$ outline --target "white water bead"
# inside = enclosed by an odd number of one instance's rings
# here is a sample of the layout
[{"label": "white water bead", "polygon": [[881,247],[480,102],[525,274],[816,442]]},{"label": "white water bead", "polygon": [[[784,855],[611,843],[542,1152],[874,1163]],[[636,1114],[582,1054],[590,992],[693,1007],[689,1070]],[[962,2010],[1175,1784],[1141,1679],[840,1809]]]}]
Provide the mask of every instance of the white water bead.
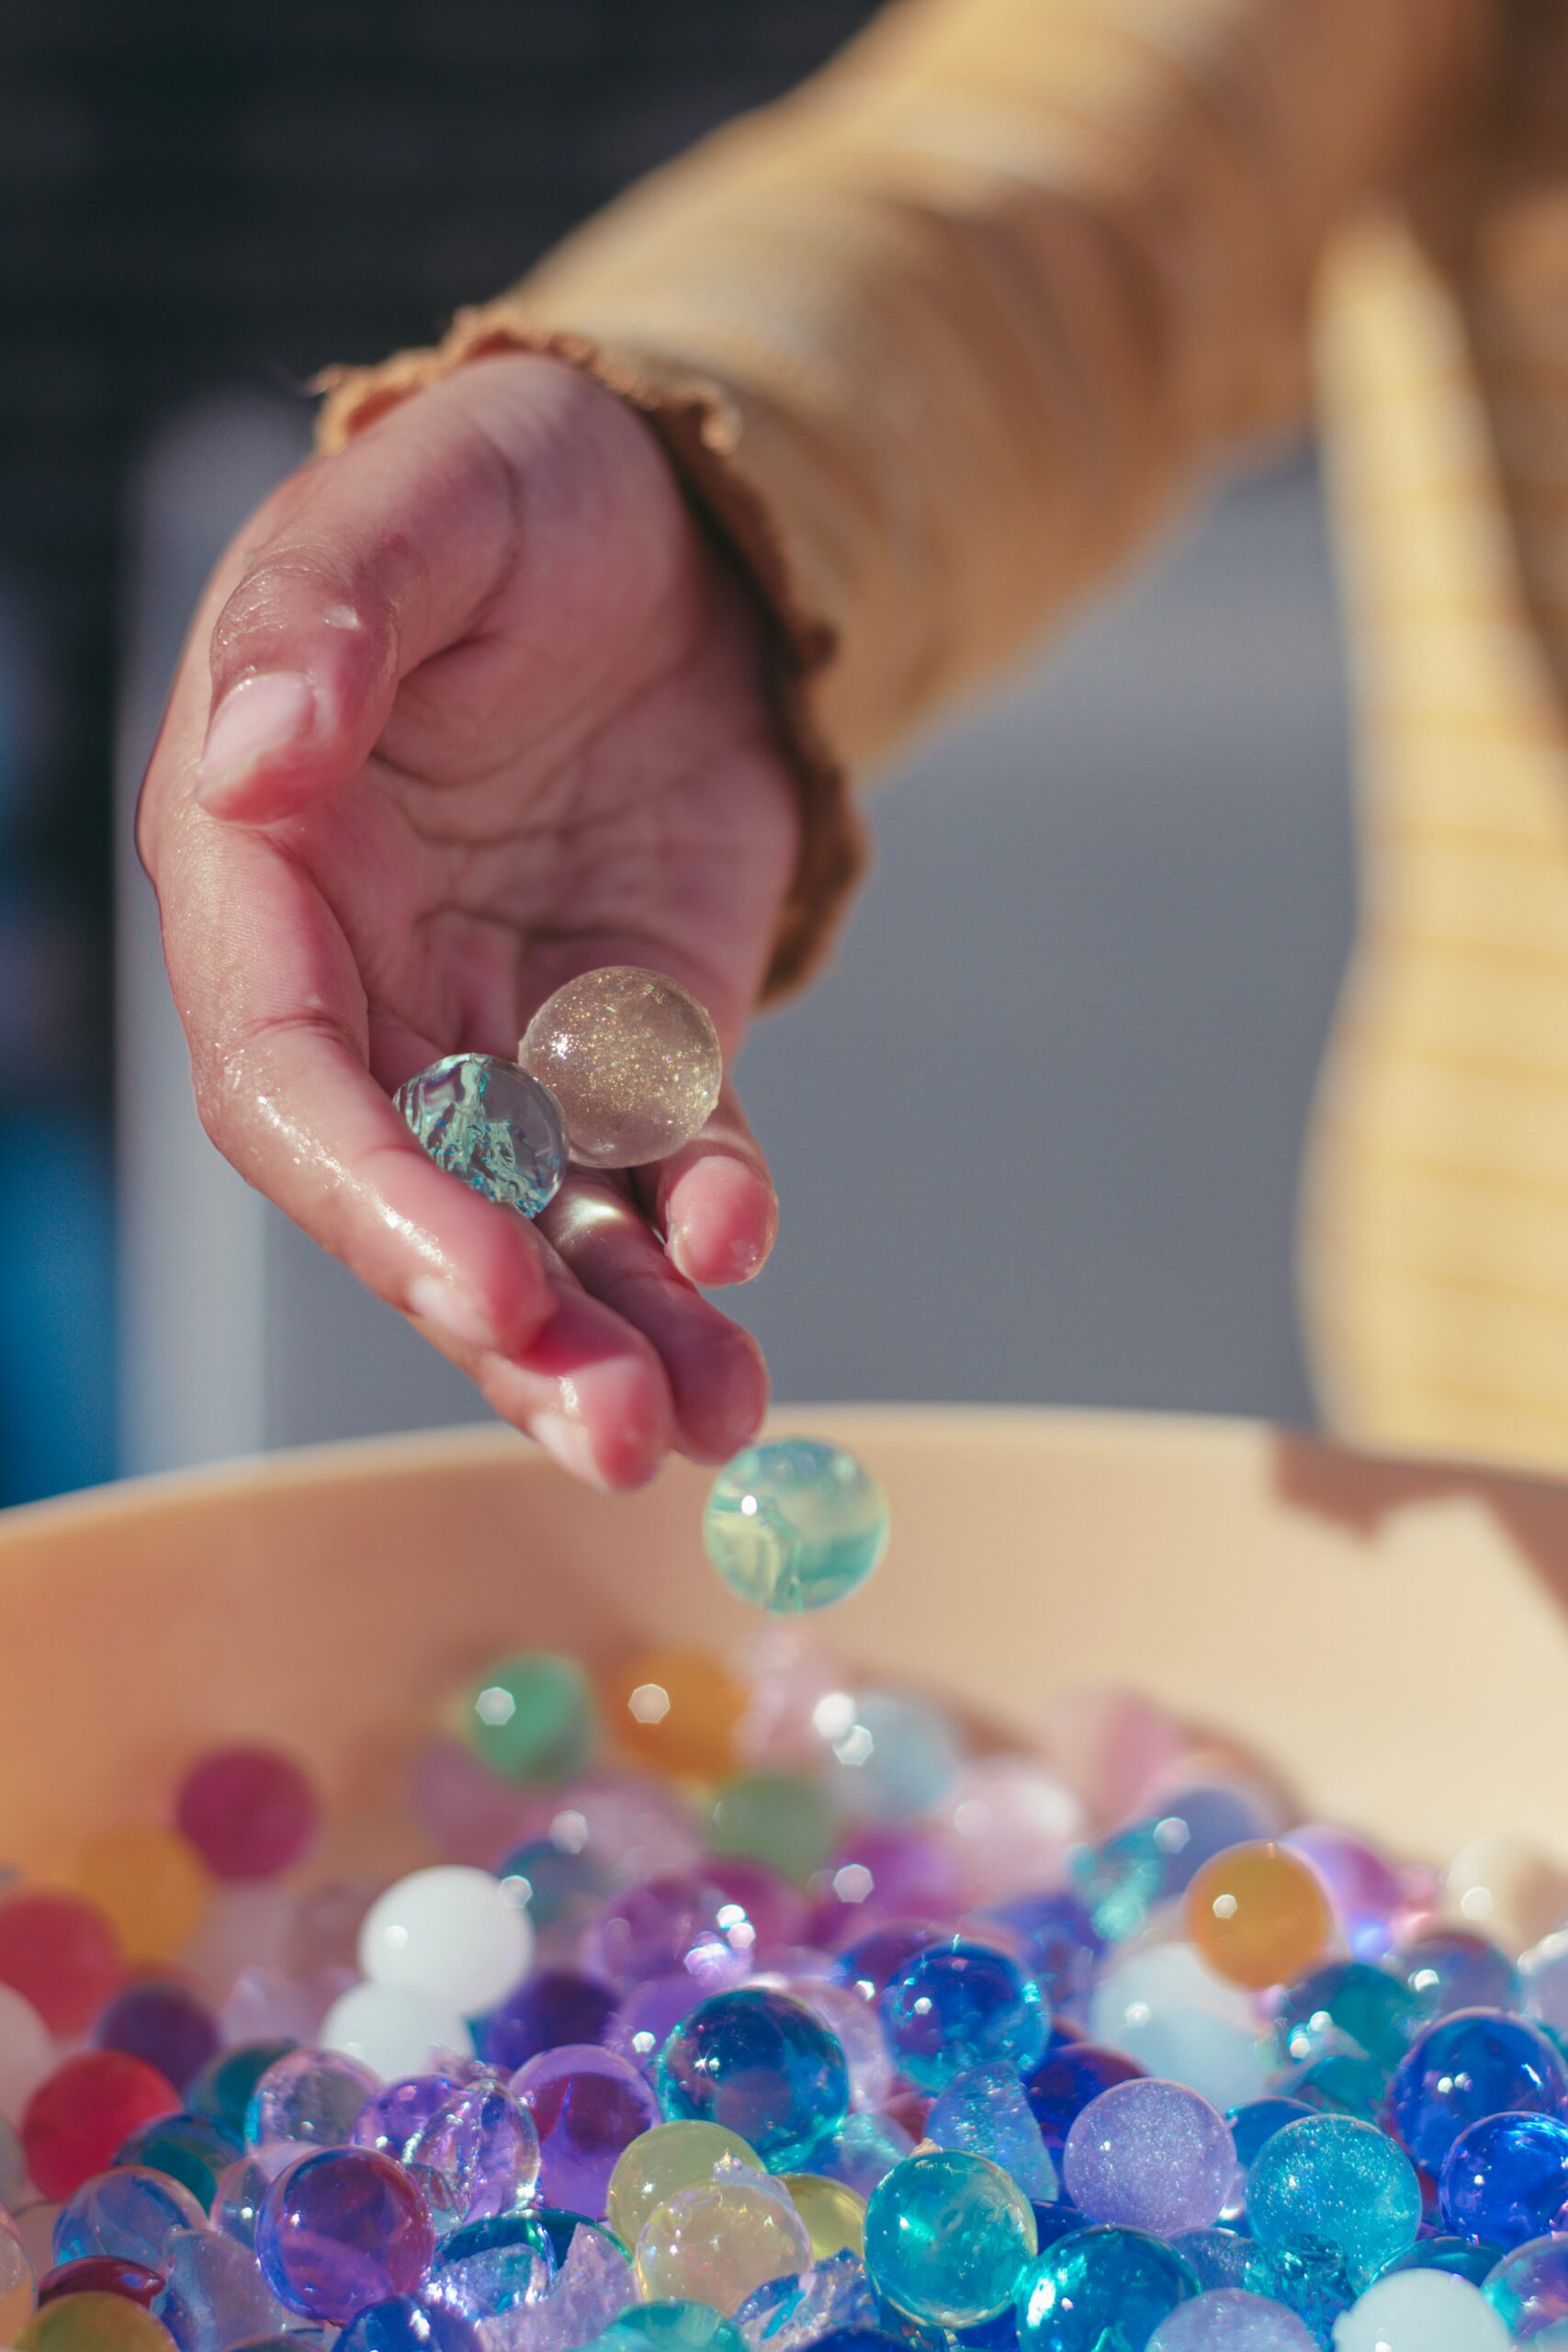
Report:
[{"label": "white water bead", "polygon": [[469,1866],[452,1863],[418,1871],[392,1884],[372,1905],[360,1928],[358,1961],[365,1976],[378,1984],[415,1989],[468,2017],[491,2009],[518,1984],[528,1970],[533,1955],[533,1931],[525,1911],[490,1872]]},{"label": "white water bead", "polygon": [[1478,2288],[1461,2277],[1433,2268],[1399,2272],[1378,2280],[1334,2324],[1334,2352],[1507,2352],[1511,2338],[1506,2325]]},{"label": "white water bead", "polygon": [[1121,1955],[1104,1971],[1090,1999],[1089,2025],[1092,2040],[1124,2052],[1155,2077],[1179,2082],[1201,2093],[1222,2112],[1264,2095],[1275,2063],[1260,2034],[1251,1996],[1216,1975],[1190,1943],[1153,1944]]},{"label": "white water bead", "polygon": [[1455,1855],[1444,1874],[1441,1909],[1444,1918],[1484,1935],[1515,1956],[1562,1925],[1568,1914],[1568,1871],[1555,1855],[1508,1833],[1496,1833],[1472,1839]]},{"label": "white water bead", "polygon": [[321,2046],[351,2054],[388,2080],[428,2071],[433,2059],[446,2052],[471,2055],[472,2042],[464,2017],[452,2007],[416,1988],[367,1982],[353,1986],[335,2001],[323,2020],[320,2036]]},{"label": "white water bead", "polygon": [[53,2039],[38,2011],[24,1996],[7,1985],[0,1984],[0,2114],[18,2126],[30,2095],[53,2070],[58,2061]]}]

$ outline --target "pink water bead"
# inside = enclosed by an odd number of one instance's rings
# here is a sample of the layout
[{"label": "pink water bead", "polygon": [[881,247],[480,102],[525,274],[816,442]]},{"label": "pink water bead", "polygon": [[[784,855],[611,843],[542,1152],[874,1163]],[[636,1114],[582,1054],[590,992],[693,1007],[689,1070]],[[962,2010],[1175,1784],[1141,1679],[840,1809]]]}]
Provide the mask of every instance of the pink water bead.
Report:
[{"label": "pink water bead", "polygon": [[636,1772],[604,1770],[558,1788],[531,1791],[521,1838],[547,1838],[564,1851],[590,1855],[606,1883],[616,1889],[657,1876],[691,1872],[703,1853],[703,1841],[694,1815],[675,1787]]},{"label": "pink water bead", "polygon": [[465,1742],[441,1733],[424,1741],[410,1760],[406,1784],[410,1811],[420,1828],[445,1860],[478,1867],[491,1867],[499,1856],[527,1834],[527,1792],[496,1779],[478,1762]]},{"label": "pink water bead", "polygon": [[1027,1755],[1002,1754],[971,1759],[964,1768],[945,1806],[967,1900],[996,1902],[1062,1883],[1068,1849],[1083,1837],[1083,1804],[1064,1781]]},{"label": "pink water bead", "polygon": [[293,1758],[271,1747],[239,1745],[209,1752],[197,1762],[181,1784],[176,1803],[176,1823],[217,1878],[251,1881],[276,1875],[299,1860],[310,1844],[318,1825],[319,1803],[310,1780]]},{"label": "pink water bead", "polygon": [[607,1903],[583,1936],[581,1957],[585,1969],[623,1990],[649,1977],[682,1971],[702,1979],[707,1990],[716,1991],[739,1980],[750,1968],[753,1940],[748,1917],[706,1877],[668,1872],[627,1887]]},{"label": "pink water bead", "polygon": [[1111,1686],[1077,1685],[1058,1691],[1047,1704],[1041,1720],[1042,1743],[1049,1759],[1083,1804],[1091,1822],[1101,1826],[1129,1817],[1140,1809],[1141,1801],[1178,1762],[1190,1743],[1181,1726],[1167,1710],[1138,1692]]},{"label": "pink water bead", "polygon": [[770,1623],[755,1632],[728,1661],[747,1690],[747,1702],[736,1733],[737,1750],[743,1761],[754,1768],[784,1770],[810,1770],[823,1763],[825,1742],[818,1720],[818,1709],[842,1687],[842,1675],[795,1629]]},{"label": "pink water bead", "polygon": [[1074,2120],[1066,2139],[1061,2175],[1067,2196],[1089,2222],[1143,2231],[1168,2239],[1190,2230],[1207,2229],[1216,2222],[1235,2179],[1236,2154],[1231,2132],[1217,2110],[1196,2092],[1178,2083],[1145,2078],[1115,2085],[1089,2102]]},{"label": "pink water bead", "polygon": [[1383,1957],[1396,1940],[1407,1907],[1400,1878],[1393,1865],[1371,1845],[1337,1826],[1310,1822],[1288,1832],[1280,1841],[1307,1862],[1326,1894],[1346,1942],[1355,1957],[1376,1961]]},{"label": "pink water bead", "polygon": [[953,1920],[967,1907],[967,1873],[953,1839],[939,1829],[915,1825],[864,1827],[844,1842],[812,1883],[818,1898],[810,1924],[810,1941],[832,1951],[863,1935],[872,1927],[893,1918],[916,1917]]}]

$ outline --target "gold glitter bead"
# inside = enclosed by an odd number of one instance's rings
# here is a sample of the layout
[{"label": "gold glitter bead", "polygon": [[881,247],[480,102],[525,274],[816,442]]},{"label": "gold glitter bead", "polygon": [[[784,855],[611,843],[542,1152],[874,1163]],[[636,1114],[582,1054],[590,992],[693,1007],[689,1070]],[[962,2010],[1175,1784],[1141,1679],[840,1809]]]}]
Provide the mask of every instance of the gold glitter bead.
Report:
[{"label": "gold glitter bead", "polygon": [[581,975],[556,991],[535,1014],[519,1046],[518,1060],[529,1076],[548,1088],[561,1109],[574,1157],[600,1168],[637,1167],[666,1157],[698,1134],[717,1102],[722,1078],[722,1056],[715,1026],[702,1004],[680,984],[649,969],[613,966]]}]

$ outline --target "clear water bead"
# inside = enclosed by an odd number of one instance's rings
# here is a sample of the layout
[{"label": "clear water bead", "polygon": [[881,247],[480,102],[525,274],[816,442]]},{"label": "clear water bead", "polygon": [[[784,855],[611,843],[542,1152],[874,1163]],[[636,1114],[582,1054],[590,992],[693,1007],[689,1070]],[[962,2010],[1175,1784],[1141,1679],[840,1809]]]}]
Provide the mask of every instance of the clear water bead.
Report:
[{"label": "clear water bead", "polygon": [[533,1218],[547,1206],[560,1186],[568,1161],[567,1136],[559,1106],[543,1083],[513,1063],[481,1054],[461,1053],[449,1056],[411,1078],[397,1091],[395,1100],[418,1140],[436,1163],[490,1198]]},{"label": "clear water bead", "polygon": [[726,1583],[745,1601],[777,1613],[795,1613],[838,1602],[858,1589],[875,1569],[886,1546],[889,1521],[886,1500],[878,1484],[850,1452],[826,1442],[793,1437],[748,1447],[731,1460],[715,1481],[704,1513],[703,1532],[709,1557]]},{"label": "clear water bead", "polygon": [[717,1102],[724,1073],[717,1033],[704,1006],[681,984],[654,971],[629,966],[599,968],[564,983],[534,1015],[519,1046],[518,1062],[558,1102],[574,1156],[604,1169],[645,1165],[676,1150],[700,1132]]}]

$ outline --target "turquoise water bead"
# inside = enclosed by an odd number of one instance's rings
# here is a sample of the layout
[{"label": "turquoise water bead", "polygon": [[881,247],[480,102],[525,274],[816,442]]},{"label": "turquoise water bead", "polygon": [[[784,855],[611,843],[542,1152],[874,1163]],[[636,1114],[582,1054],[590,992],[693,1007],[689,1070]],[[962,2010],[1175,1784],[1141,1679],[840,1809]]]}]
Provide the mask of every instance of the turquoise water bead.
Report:
[{"label": "turquoise water bead", "polygon": [[182,2182],[204,2209],[209,2206],[220,2177],[244,2152],[238,2135],[205,2116],[177,2113],[151,2121],[131,2133],[115,2154],[115,2167],[139,2166],[152,2169]]},{"label": "turquoise water bead", "polygon": [[243,2136],[252,2095],[269,2068],[297,2046],[289,2040],[275,2039],[238,2043],[220,2052],[186,2086],[185,2099],[186,2110],[206,2115]]},{"label": "turquoise water bead", "polygon": [[1063,2181],[1067,2196],[1089,2222],[1112,2223],[1168,2238],[1185,2231],[1207,2228],[1215,2222],[1234,2184],[1237,2158],[1232,2135],[1220,2115],[1201,2096],[1181,2085],[1150,2079],[1120,2084],[1104,2092],[1079,2113],[1067,2134],[1063,2161]]},{"label": "turquoise water bead", "polygon": [[878,2003],[889,2050],[902,2072],[920,2090],[938,2093],[959,2074],[998,2062],[1011,2065],[1021,2075],[1031,2074],[1043,2057],[1051,2022],[1034,1979],[1007,1954],[985,1944],[954,1938],[918,1952],[888,1984]]},{"label": "turquoise water bead", "polygon": [[1509,2352],[1509,2329],[1478,2288],[1463,2278],[1435,2269],[1399,2272],[1376,2281],[1335,2324],[1335,2352]]},{"label": "turquoise water bead", "polygon": [[775,1613],[795,1613],[836,1603],[856,1590],[874,1570],[886,1549],[890,1521],[881,1487],[850,1452],[826,1442],[794,1437],[750,1446],[731,1459],[715,1481],[704,1513],[703,1534],[708,1555],[723,1579],[741,1600]]},{"label": "turquoise water bead", "polygon": [[1397,2066],[1412,2039],[1427,2020],[1417,1998],[1403,1977],[1385,1968],[1356,1960],[1326,1964],[1286,1990],[1275,2018],[1275,2033],[1281,2058],[1301,2065],[1349,2046],[1389,2072]]},{"label": "turquoise water bead", "polygon": [[1329,2256],[1342,2265],[1352,2285],[1362,2285],[1414,2245],[1422,2216],[1422,2190],[1414,2167],[1399,2147],[1371,2124],[1341,2116],[1321,2115],[1289,2124],[1263,2143],[1247,2180],[1247,2220],[1257,2242],[1271,2252]]},{"label": "turquoise water bead", "polygon": [[1316,2339],[1303,2321],[1284,2305],[1245,2290],[1226,2289],[1207,2292],[1177,2307],[1158,2326],[1149,2340],[1148,2352],[1317,2352]]},{"label": "turquoise water bead", "polygon": [[734,2323],[709,2306],[687,2300],[665,2299],[631,2307],[594,2341],[589,2352],[746,2352],[746,2341]]},{"label": "turquoise water bead", "polygon": [[1199,2294],[1198,2279],[1181,2256],[1154,2238],[1119,2227],[1089,2227],[1064,2235],[1024,2268],[1014,2297],[1021,2352],[1145,2352],[1155,2329],[1179,2306]]},{"label": "turquoise water bead", "polygon": [[1037,2251],[1037,2230],[1031,2203],[1009,2175],[985,2158],[950,2150],[915,2154],[893,2169],[874,2190],[866,2206],[863,2263],[873,2284],[885,2299],[917,2321],[953,2329],[973,2327],[995,2317],[1010,2301],[1025,2267]]},{"label": "turquoise water bead", "polygon": [[740,2134],[773,2171],[809,2169],[808,2160],[821,2143],[836,2135],[849,2108],[849,2070],[839,2041],[805,2005],[779,1991],[744,1987],[708,1997],[675,2028],[660,2054],[656,2075],[665,2120],[710,2120]]},{"label": "turquoise water bead", "polygon": [[419,1142],[436,1163],[487,1197],[530,1218],[536,1216],[559,1191],[570,1152],[559,1106],[547,1088],[517,1065],[483,1054],[459,1053],[446,1057],[416,1074],[397,1090],[395,1101]]}]

